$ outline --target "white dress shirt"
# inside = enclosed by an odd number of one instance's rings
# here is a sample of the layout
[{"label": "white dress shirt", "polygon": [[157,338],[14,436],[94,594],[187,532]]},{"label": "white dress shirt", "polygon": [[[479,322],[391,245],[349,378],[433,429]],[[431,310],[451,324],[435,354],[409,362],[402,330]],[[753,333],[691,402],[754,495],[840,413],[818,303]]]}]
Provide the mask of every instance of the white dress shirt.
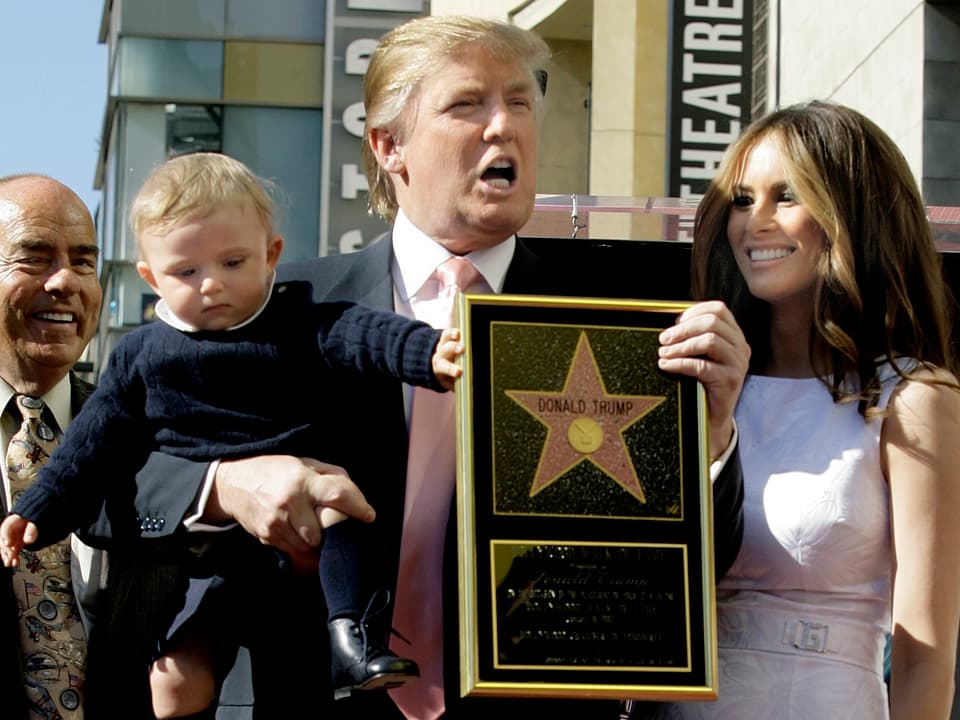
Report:
[{"label": "white dress shirt", "polygon": [[[451,252],[414,226],[402,210],[398,210],[392,232],[393,251],[391,272],[394,286],[394,311],[408,318],[425,319],[418,311],[418,302],[425,298],[435,298],[437,294],[433,274],[437,267],[452,256]],[[463,256],[478,269],[483,279],[464,291],[501,293],[506,274],[513,257],[517,238],[512,235],[496,246],[471,252]],[[411,387],[404,385],[407,417],[408,421],[412,396]]]}]

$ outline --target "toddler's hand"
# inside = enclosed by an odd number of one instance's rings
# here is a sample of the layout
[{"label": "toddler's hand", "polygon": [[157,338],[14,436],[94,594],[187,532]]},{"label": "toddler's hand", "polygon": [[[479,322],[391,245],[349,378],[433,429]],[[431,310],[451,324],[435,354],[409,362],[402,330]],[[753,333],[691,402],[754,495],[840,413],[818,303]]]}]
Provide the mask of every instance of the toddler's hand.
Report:
[{"label": "toddler's hand", "polygon": [[441,385],[447,390],[453,390],[455,382],[462,374],[462,369],[457,362],[458,358],[464,353],[464,347],[460,341],[460,331],[456,328],[444,329],[438,343],[432,361],[433,371]]},{"label": "toddler's hand", "polygon": [[19,554],[24,545],[33,543],[38,538],[38,530],[35,524],[15,514],[9,514],[0,526],[0,557],[6,567],[19,567]]}]

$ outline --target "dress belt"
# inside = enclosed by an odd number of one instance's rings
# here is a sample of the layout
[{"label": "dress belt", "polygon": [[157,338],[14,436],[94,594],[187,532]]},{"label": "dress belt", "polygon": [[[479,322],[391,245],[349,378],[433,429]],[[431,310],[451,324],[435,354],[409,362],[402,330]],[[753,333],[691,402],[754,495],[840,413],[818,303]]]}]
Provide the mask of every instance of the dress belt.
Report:
[{"label": "dress belt", "polygon": [[884,634],[877,629],[837,619],[757,607],[729,607],[721,604],[718,608],[718,640],[720,648],[745,649],[814,657],[850,664],[881,675],[885,640]]}]

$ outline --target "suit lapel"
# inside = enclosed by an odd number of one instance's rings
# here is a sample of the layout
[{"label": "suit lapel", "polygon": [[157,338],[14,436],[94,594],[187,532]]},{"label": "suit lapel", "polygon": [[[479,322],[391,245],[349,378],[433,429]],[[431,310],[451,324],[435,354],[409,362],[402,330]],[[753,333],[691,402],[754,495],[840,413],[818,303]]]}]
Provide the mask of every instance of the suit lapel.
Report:
[{"label": "suit lapel", "polygon": [[379,309],[394,310],[394,285],[392,277],[392,237],[390,233],[386,233],[370,245],[366,250],[370,255],[369,263],[361,274],[366,277],[366,284],[357,295],[357,302]]},{"label": "suit lapel", "polygon": [[337,256],[327,256],[321,264],[301,265],[303,272],[293,272],[297,278],[309,277],[314,287],[313,294],[316,302],[323,302],[347,300],[378,309],[394,310],[394,300],[391,270],[392,246],[391,237],[389,233],[379,237],[369,246],[358,252]]},{"label": "suit lapel", "polygon": [[72,372],[70,373],[71,397],[71,412],[74,417],[79,412],[83,405],[96,389],[94,385],[80,378]]},{"label": "suit lapel", "polygon": [[541,292],[538,288],[538,277],[547,274],[542,271],[538,273],[537,269],[539,261],[535,254],[526,246],[521,238],[517,238],[514,254],[504,279],[503,292],[514,294],[522,293],[531,294],[537,294]]}]

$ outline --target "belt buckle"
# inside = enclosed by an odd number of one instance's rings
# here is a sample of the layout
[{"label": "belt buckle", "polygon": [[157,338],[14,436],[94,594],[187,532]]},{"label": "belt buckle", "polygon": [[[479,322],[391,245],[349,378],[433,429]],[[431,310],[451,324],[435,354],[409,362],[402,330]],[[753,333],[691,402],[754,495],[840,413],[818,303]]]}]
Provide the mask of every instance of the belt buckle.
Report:
[{"label": "belt buckle", "polygon": [[825,624],[803,620],[789,621],[784,622],[783,644],[790,645],[798,649],[814,652],[825,653],[826,651],[829,626]]}]

